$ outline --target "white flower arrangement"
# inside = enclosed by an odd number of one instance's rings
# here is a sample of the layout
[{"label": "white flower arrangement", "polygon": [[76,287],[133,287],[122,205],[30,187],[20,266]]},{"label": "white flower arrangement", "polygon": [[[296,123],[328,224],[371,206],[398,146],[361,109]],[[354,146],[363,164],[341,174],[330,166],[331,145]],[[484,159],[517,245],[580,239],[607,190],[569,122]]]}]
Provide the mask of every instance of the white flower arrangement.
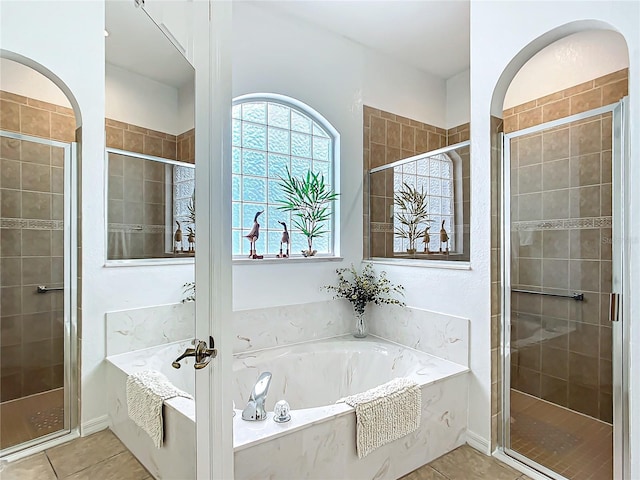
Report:
[{"label": "white flower arrangement", "polygon": [[[372,302],[377,305],[386,304],[392,305],[405,306],[404,302],[390,296],[394,294],[404,295],[404,287],[401,285],[394,285],[387,279],[385,271],[380,272],[379,276],[376,275],[371,264],[367,263],[359,275],[352,264],[350,268],[337,269],[338,281],[338,286],[330,285],[324,287],[328,291],[336,292],[334,298],[345,298],[351,302],[355,311],[359,314],[363,314],[368,303]],[[349,281],[345,276],[348,272],[353,278]]]}]

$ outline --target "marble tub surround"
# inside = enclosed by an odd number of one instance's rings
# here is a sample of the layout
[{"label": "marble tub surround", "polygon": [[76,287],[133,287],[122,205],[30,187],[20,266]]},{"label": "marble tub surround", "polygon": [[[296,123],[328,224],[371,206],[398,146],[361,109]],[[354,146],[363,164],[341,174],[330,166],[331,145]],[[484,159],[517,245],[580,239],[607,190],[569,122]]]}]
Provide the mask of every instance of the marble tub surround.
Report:
[{"label": "marble tub surround", "polygon": [[352,330],[354,321],[353,310],[348,302],[329,300],[319,302],[237,311],[233,312],[234,332],[234,341],[233,352],[237,353],[327,338],[342,335]]},{"label": "marble tub surround", "polygon": [[[373,337],[358,340],[348,334],[338,338],[235,354],[234,370],[236,414],[234,420],[234,444],[237,478],[290,478],[300,476],[311,478],[371,478],[378,472],[380,478],[397,478],[464,443],[466,432],[467,398],[467,367]],[[186,347],[188,342],[176,342],[139,351],[108,357],[108,406],[113,430],[144,466],[157,478],[193,478],[195,447],[195,402],[178,397],[165,402],[165,443],[161,450],[155,449],[150,439],[127,416],[125,380],[129,374],[149,368],[161,370],[179,388],[193,393],[189,364],[179,370],[171,369],[170,362]],[[341,397],[377,386],[395,377],[413,378],[420,386],[422,394],[421,426],[419,430],[373,452],[364,460],[358,460],[355,444],[355,412],[351,406],[334,403]],[[260,372],[268,370],[274,375],[267,399],[268,419],[261,422],[242,422],[240,413]],[[273,404],[284,397],[291,405],[292,421],[282,424],[273,422]],[[275,462],[273,458],[283,455],[288,457]],[[292,457],[296,463],[287,471]],[[264,462],[255,462],[256,458],[270,459]]]},{"label": "marble tub surround", "polygon": [[195,319],[195,303],[187,302],[111,312],[106,312],[106,330],[107,356],[109,356],[192,338],[194,337]]},{"label": "marble tub surround", "polygon": [[469,320],[461,317],[409,307],[401,308],[383,305],[372,309],[370,317],[370,333],[383,338],[461,365],[469,367]]},{"label": "marble tub surround", "polygon": [[[334,416],[324,421],[312,424],[286,435],[234,452],[235,479],[298,478],[325,480],[329,478],[341,478],[360,479],[369,478],[394,480],[418,468],[465,443],[467,418],[467,390],[468,380],[466,375],[459,375],[422,387],[421,427],[416,431],[372,452],[365,459],[358,459],[355,441],[356,419],[353,413]],[[269,460],[256,462],[256,457]]]}]

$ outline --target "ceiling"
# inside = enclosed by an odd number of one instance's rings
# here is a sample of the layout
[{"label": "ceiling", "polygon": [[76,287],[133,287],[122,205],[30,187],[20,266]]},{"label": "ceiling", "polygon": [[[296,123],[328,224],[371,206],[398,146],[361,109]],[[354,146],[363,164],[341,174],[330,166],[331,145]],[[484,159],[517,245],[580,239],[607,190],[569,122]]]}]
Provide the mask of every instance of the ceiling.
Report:
[{"label": "ceiling", "polygon": [[326,29],[402,61],[423,71],[446,79],[469,68],[470,62],[470,2],[466,0],[413,1],[397,0],[378,1],[364,0],[328,1],[288,0],[290,1],[260,2],[261,5],[284,13]]},{"label": "ceiling", "polygon": [[105,27],[109,34],[105,39],[106,45],[106,62],[127,70],[152,79],[163,84],[179,88],[187,82],[194,82],[194,70],[190,64],[146,13],[142,8],[136,8],[133,1],[107,1],[105,9]]}]

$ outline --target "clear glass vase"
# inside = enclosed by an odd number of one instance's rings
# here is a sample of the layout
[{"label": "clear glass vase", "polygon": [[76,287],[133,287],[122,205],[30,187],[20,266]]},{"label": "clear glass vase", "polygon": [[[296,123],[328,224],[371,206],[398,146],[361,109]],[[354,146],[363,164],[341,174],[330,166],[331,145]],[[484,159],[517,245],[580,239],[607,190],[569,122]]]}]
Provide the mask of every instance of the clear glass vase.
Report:
[{"label": "clear glass vase", "polygon": [[359,313],[361,312],[355,311],[354,312],[356,324],[355,322],[355,328],[353,336],[357,338],[365,338],[368,334],[368,324],[367,322],[366,309],[365,312]]}]

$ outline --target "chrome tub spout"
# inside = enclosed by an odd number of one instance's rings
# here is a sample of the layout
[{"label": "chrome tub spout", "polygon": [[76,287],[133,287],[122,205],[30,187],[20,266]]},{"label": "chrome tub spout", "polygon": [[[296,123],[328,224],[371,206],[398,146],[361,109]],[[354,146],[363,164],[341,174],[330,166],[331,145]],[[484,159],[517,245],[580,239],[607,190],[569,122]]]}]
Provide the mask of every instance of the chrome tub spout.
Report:
[{"label": "chrome tub spout", "polygon": [[242,419],[248,421],[259,421],[267,419],[267,413],[265,409],[265,401],[269,388],[272,376],[271,372],[263,372],[258,378],[253,388],[247,405],[242,414]]}]

